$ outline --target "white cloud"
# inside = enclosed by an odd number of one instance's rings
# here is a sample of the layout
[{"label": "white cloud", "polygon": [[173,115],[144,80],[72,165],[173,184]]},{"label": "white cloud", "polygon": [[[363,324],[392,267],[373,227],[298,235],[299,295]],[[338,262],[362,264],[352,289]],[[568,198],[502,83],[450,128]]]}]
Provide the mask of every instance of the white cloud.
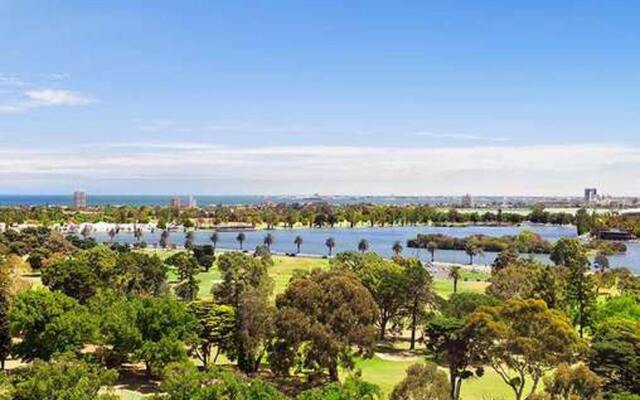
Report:
[{"label": "white cloud", "polygon": [[461,194],[465,193],[515,195],[519,194],[540,195],[576,195],[585,187],[595,186],[614,194],[637,195],[640,184],[640,147],[594,144],[523,146],[423,147],[284,146],[254,147],[234,147],[195,143],[157,143],[147,146],[142,143],[116,146],[100,145],[38,150],[0,149],[0,179],[4,184],[4,191],[29,185],[30,191],[60,191],[61,186],[82,186],[94,191],[129,192],[178,192],[183,190],[201,193],[245,193],[290,194],[315,192],[341,194]]},{"label": "white cloud", "polygon": [[29,99],[30,104],[34,106],[55,106],[62,105],[71,106],[89,104],[93,102],[94,100],[78,92],[56,89],[40,89],[38,90],[29,90],[25,92],[25,96]]},{"label": "white cloud", "polygon": [[92,104],[95,100],[81,93],[75,91],[60,89],[44,88],[42,89],[32,89],[24,91],[21,99],[6,103],[0,105],[0,112],[11,113],[21,112],[37,108],[57,106],[76,106]]}]

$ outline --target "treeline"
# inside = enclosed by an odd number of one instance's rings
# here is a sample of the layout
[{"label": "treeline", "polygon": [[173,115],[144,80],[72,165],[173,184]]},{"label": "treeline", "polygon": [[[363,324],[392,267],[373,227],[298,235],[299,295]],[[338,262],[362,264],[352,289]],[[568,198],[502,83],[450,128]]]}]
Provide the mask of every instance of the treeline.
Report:
[{"label": "treeline", "polygon": [[454,208],[446,210],[424,205],[372,205],[368,204],[348,205],[306,204],[279,204],[260,206],[221,206],[187,209],[180,209],[167,207],[129,206],[115,207],[109,206],[85,211],[53,207],[11,208],[0,208],[0,221],[8,224],[34,222],[45,225],[61,224],[68,222],[81,223],[85,222],[138,223],[148,223],[156,220],[160,229],[173,222],[188,227],[194,227],[233,223],[244,223],[256,226],[263,224],[270,228],[277,226],[290,227],[298,226],[317,227],[333,227],[340,223],[351,228],[359,225],[374,226],[410,226],[431,224],[438,225],[466,224],[513,225],[525,222],[568,225],[576,222],[574,216],[565,212],[552,213],[539,206],[534,207],[528,215],[500,211],[494,212],[468,212]]},{"label": "treeline", "polygon": [[552,244],[537,234],[529,231],[524,231],[515,236],[504,236],[498,237],[483,235],[472,235],[462,238],[449,236],[442,234],[418,234],[416,239],[409,239],[406,247],[415,248],[430,249],[457,250],[466,251],[472,248],[484,251],[496,252],[500,252],[509,248],[513,248],[522,253],[543,254],[547,254],[551,252]]},{"label": "treeline", "polygon": [[[509,235],[498,237],[479,234],[465,237],[455,237],[442,234],[418,234],[416,238],[407,240],[407,247],[412,248],[426,249],[433,254],[437,249],[463,251],[472,256],[485,251],[492,252],[501,252],[512,248],[520,253],[533,254],[550,254],[553,248],[553,244],[534,232],[524,230],[517,235]],[[627,246],[621,242],[614,242],[592,239],[586,243],[585,248],[607,256],[627,252]]]},{"label": "treeline", "polygon": [[[330,261],[329,269],[295,273],[282,293],[274,296],[273,261],[267,247],[261,246],[252,254],[237,252],[196,256],[192,249],[175,253],[164,261],[155,255],[85,242],[57,247],[52,244],[67,240],[44,230],[31,230],[15,236],[0,235],[0,362],[11,356],[28,364],[0,377],[0,391],[9,399],[114,399],[113,394],[103,391],[132,363],[142,363],[148,378],[161,381],[162,399],[229,400],[295,398],[301,400],[379,400],[380,390],[352,375],[356,358],[372,357],[377,346],[404,332],[409,332],[409,348],[423,347],[428,362],[415,365],[391,393],[392,400],[424,398],[439,400],[459,400],[463,383],[491,368],[513,392],[514,399],[606,398],[638,400],[640,368],[640,278],[620,269],[611,270],[602,258],[595,273],[590,273],[591,265],[585,248],[576,240],[560,239],[549,252],[555,266],[545,266],[520,256],[512,247],[501,252],[494,265],[487,293],[457,293],[457,282],[465,277],[459,266],[449,271],[455,293],[446,300],[436,293],[431,273],[420,261],[398,256],[389,261],[369,251],[340,253]],[[15,272],[26,268],[24,258],[14,252],[37,250],[36,236],[52,252],[41,261],[42,288],[29,288],[20,284]],[[208,294],[199,297],[199,273],[215,265],[221,277]],[[221,368],[216,364],[222,354],[238,368]],[[614,294],[599,298],[600,289],[615,287]],[[19,239],[24,246],[12,246],[13,239]],[[434,362],[446,368],[448,375],[437,368]]]}]

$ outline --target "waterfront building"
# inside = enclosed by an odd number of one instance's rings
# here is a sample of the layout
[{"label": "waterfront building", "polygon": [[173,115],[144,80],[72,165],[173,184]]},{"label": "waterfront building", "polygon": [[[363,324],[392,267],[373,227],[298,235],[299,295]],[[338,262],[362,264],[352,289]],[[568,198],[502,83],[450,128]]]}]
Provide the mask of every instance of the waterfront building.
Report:
[{"label": "waterfront building", "polygon": [[584,200],[585,204],[591,204],[597,201],[597,189],[595,188],[585,188],[584,191]]},{"label": "waterfront building", "polygon": [[190,195],[188,199],[188,208],[196,208],[197,206],[197,202],[194,196],[192,195]]},{"label": "waterfront building", "polygon": [[173,196],[170,200],[170,207],[175,208],[181,208],[181,200],[180,196]]},{"label": "waterfront building", "polygon": [[473,199],[470,194],[467,194],[462,197],[462,201],[461,204],[463,208],[472,208],[473,206]]},{"label": "waterfront building", "polygon": [[82,190],[76,190],[74,193],[74,208],[79,209],[83,209],[87,208],[87,195],[86,191]]}]

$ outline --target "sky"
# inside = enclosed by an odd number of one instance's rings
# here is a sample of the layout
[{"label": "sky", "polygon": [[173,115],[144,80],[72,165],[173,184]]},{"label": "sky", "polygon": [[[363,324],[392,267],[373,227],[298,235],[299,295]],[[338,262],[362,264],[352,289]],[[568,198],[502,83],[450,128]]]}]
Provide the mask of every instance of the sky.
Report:
[{"label": "sky", "polygon": [[159,1],[54,1],[0,0],[0,194],[60,194],[83,188],[93,194],[297,194],[462,195],[580,195],[586,186],[614,195],[640,195],[640,4],[636,1],[385,1]]}]

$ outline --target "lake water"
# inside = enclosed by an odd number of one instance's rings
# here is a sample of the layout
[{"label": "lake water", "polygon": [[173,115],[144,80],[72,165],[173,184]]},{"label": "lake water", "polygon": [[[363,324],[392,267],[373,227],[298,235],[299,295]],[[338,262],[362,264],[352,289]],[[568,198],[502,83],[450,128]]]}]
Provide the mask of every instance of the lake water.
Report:
[{"label": "lake water", "polygon": [[[544,238],[552,242],[564,237],[576,237],[575,227],[565,226],[545,226],[499,227],[471,226],[469,227],[399,227],[377,228],[337,228],[280,230],[268,231],[245,231],[246,239],[243,245],[243,249],[253,249],[262,242],[265,235],[270,232],[275,239],[271,249],[277,252],[295,252],[296,248],[293,242],[297,235],[302,236],[304,241],[301,247],[301,252],[307,254],[326,255],[328,250],[324,243],[328,237],[334,237],[336,245],[332,254],[348,250],[356,250],[358,242],[363,238],[369,240],[370,250],[389,258],[392,254],[391,246],[398,240],[405,246],[408,239],[415,238],[417,234],[440,233],[456,237],[465,237],[470,235],[479,234],[494,236],[515,235],[524,230],[528,230],[538,233]],[[628,249],[627,253],[610,257],[611,266],[625,266],[640,274],[640,243],[627,243]],[[468,263],[468,257],[463,251],[447,250],[438,250],[435,255],[436,261],[458,263]],[[237,249],[239,245],[236,240],[237,232],[219,232],[218,247]],[[405,248],[403,254],[407,256],[416,256],[425,261],[430,258],[429,251]],[[210,244],[211,231],[195,231],[195,244]],[[479,264],[491,264],[497,253],[486,252],[483,256],[476,257],[474,261]],[[184,245],[185,232],[171,232],[170,243]],[[160,231],[145,234],[143,240],[152,246],[159,241]],[[131,244],[133,238],[131,233],[122,232],[114,240]],[[109,241],[107,233],[97,233],[95,238],[101,241]],[[548,255],[535,255],[542,261],[548,262]]]}]

